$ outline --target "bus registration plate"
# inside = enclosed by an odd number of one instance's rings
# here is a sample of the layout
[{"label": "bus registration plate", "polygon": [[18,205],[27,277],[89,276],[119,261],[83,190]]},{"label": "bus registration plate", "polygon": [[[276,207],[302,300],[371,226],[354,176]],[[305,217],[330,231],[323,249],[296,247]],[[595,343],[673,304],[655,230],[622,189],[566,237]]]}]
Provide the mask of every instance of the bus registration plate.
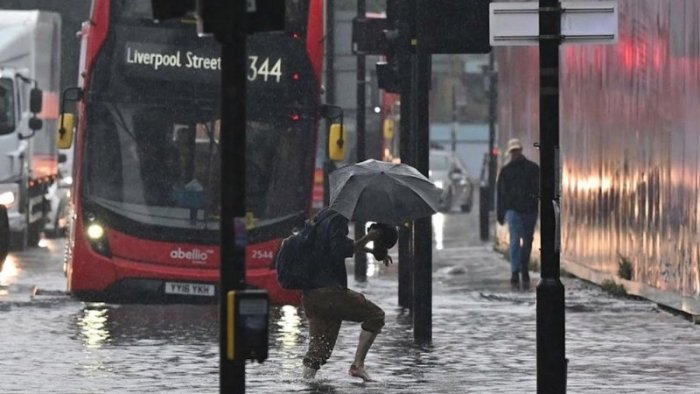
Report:
[{"label": "bus registration plate", "polygon": [[165,282],[165,293],[168,294],[189,295],[196,296],[215,296],[215,286],[211,284],[190,283],[176,282]]}]

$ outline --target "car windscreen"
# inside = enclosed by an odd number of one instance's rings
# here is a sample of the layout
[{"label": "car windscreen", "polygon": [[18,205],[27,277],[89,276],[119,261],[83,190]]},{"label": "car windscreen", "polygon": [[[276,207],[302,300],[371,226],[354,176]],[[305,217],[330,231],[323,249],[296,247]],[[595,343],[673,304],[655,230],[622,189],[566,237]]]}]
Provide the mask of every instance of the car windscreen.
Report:
[{"label": "car windscreen", "polygon": [[0,78],[0,135],[11,133],[15,128],[15,117],[14,96],[14,92],[12,80],[8,78]]}]

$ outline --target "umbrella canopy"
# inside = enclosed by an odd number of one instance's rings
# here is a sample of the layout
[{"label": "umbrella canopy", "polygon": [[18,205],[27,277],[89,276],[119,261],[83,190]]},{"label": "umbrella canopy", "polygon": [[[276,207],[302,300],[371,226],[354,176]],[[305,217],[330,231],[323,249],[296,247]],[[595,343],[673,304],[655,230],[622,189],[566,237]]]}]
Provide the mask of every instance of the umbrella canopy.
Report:
[{"label": "umbrella canopy", "polygon": [[406,221],[428,216],[437,212],[441,193],[432,182],[414,168],[405,164],[397,164],[371,159],[362,162],[345,166],[332,172],[329,177],[330,189],[330,208],[338,212],[350,220],[363,222],[368,221],[399,225]]}]

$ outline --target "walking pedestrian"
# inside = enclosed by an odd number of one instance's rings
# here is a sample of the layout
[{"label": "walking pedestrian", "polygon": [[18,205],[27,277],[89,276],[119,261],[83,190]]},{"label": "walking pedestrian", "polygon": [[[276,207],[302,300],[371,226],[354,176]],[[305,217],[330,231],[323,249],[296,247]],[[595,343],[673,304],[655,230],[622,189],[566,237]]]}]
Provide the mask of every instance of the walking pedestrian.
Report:
[{"label": "walking pedestrian", "polygon": [[511,160],[500,170],[497,182],[497,219],[500,224],[508,223],[510,239],[509,250],[511,269],[511,277],[510,281],[513,286],[519,286],[521,278],[524,287],[529,286],[529,264],[532,247],[533,236],[538,214],[539,172],[539,166],[526,158],[522,152],[522,143],[518,138],[509,139],[507,150]]},{"label": "walking pedestrian", "polygon": [[[361,330],[354,360],[349,369],[349,375],[368,381],[372,380],[365,368],[365,358],[376,337],[385,323],[385,313],[380,307],[365,298],[365,296],[348,288],[345,258],[350,257],[356,252],[375,252],[365,245],[371,241],[375,242],[378,258],[388,265],[392,259],[384,252],[395,243],[395,229],[389,226],[370,229],[365,236],[355,241],[348,237],[348,220],[337,212],[331,211],[330,215],[326,213],[318,224],[316,236],[317,264],[308,284],[303,290],[302,304],[309,323],[309,341],[308,350],[303,359],[304,370],[303,377],[307,379],[314,378],[318,370],[330,357],[335,345],[342,321],[361,322]],[[321,217],[321,212],[316,217]]]}]

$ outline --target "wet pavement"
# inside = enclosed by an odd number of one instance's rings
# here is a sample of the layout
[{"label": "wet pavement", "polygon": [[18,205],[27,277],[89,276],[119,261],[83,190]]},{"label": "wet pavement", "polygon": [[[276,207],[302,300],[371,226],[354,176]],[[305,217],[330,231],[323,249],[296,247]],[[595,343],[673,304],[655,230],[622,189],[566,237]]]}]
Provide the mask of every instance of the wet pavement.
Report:
[{"label": "wet pavement", "polygon": [[[269,360],[262,364],[247,364],[247,393],[528,393],[536,391],[535,295],[536,273],[532,289],[525,291],[510,289],[508,265],[501,254],[494,252],[492,243],[478,241],[477,213],[467,214],[455,213],[434,216],[436,231],[433,283],[433,344],[422,346],[414,345],[410,314],[397,307],[397,265],[387,268],[370,261],[368,282],[360,286],[350,277],[349,284],[385,309],[387,324],[367,357],[367,367],[377,382],[364,384],[347,374],[359,331],[359,324],[344,323],[332,358],[319,372],[314,382],[300,380],[301,358],[306,349],[308,331],[302,310],[289,306],[275,307],[272,312]],[[216,305],[133,305],[85,304],[63,295],[62,243],[61,239],[46,241],[43,247],[11,255],[0,277],[0,315],[3,329],[0,333],[0,390],[4,393],[218,393],[218,326]],[[597,287],[573,278],[563,278],[566,291],[566,352],[569,359],[568,393],[700,393],[700,329],[683,318],[661,310],[648,301],[611,297]]]}]

